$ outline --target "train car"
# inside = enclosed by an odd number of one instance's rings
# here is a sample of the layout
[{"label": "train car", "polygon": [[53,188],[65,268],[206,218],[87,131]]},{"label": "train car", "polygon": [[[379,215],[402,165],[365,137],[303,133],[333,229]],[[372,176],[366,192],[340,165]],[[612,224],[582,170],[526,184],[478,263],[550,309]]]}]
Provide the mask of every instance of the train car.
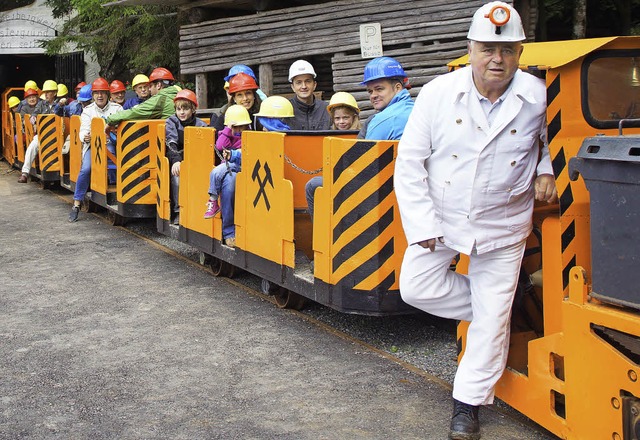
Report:
[{"label": "train car", "polygon": [[91,123],[91,183],[90,202],[107,209],[109,218],[114,225],[124,225],[129,218],[156,218],[156,158],[158,127],[164,124],[164,120],[149,120],[125,121],[118,126],[114,153],[108,149],[105,122],[102,118],[94,118]]},{"label": "train car", "polygon": [[[518,293],[514,302],[510,346],[507,368],[497,386],[496,396],[560,437],[568,439],[638,439],[640,430],[640,322],[637,280],[639,239],[637,223],[628,220],[640,207],[637,187],[626,193],[613,185],[602,191],[589,193],[584,180],[593,172],[586,163],[600,152],[608,161],[599,161],[607,176],[601,180],[637,185],[640,181],[638,159],[640,144],[638,137],[615,138],[606,142],[604,137],[616,134],[620,124],[627,124],[627,135],[640,133],[640,93],[640,37],[613,37],[594,39],[525,44],[520,66],[542,78],[547,87],[548,141],[560,202],[551,206],[536,205],[534,212],[534,233],[529,240]],[[460,354],[464,351],[467,322],[458,326]],[[592,212],[594,208],[601,210],[604,204],[608,218],[596,222]],[[449,64],[453,67],[466,64],[465,58]],[[570,166],[576,155],[581,156],[580,162]],[[626,160],[628,166],[615,168]]]},{"label": "train car", "polygon": [[64,148],[59,149],[58,154],[58,158],[60,165],[60,186],[67,189],[72,192],[74,191],[81,165],[82,155],[82,144],[79,137],[80,124],[81,120],[79,115],[74,115],[69,118],[64,118],[64,122],[65,130],[64,135],[69,137],[68,151],[64,152]]},{"label": "train car", "polygon": [[30,175],[38,179],[42,187],[45,188],[59,184],[60,180],[60,168],[59,153],[62,149],[65,137],[64,133],[63,118],[52,114],[39,114],[36,118],[35,132],[31,132],[31,140],[37,132],[39,146],[38,153],[33,165],[30,170]]},{"label": "train car", "polygon": [[[211,265],[214,274],[230,276],[237,267],[263,277],[263,291],[274,295],[279,307],[301,308],[307,298],[343,312],[373,315],[408,313],[415,311],[401,301],[398,289],[398,271],[406,243],[401,227],[392,185],[392,174],[397,142],[355,140],[355,133],[323,132],[261,132],[247,131],[243,133],[243,170],[237,174],[235,205],[236,247],[223,245],[221,214],[211,219],[203,219],[208,193],[209,173],[214,165],[213,148],[215,133],[212,129],[187,127],[185,131],[185,156],[181,169],[179,239],[203,251],[203,262]],[[158,184],[158,230],[166,234],[170,228],[169,217],[168,162],[160,145]],[[313,175],[324,174],[324,185],[316,191],[314,221],[309,217],[304,185]]]}]

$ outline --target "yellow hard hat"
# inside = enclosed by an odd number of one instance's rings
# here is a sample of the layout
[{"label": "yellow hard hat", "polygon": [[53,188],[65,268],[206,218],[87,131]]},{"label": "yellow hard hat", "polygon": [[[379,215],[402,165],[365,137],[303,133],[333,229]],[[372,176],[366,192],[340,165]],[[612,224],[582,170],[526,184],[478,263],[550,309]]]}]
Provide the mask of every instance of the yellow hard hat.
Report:
[{"label": "yellow hard hat", "polygon": [[20,99],[14,96],[11,96],[8,100],[9,109],[10,108],[12,108],[20,104]]},{"label": "yellow hard hat", "polygon": [[267,98],[261,103],[260,110],[255,116],[269,117],[274,118],[281,118],[294,117],[294,110],[290,101],[282,96],[272,96]]},{"label": "yellow hard hat", "polygon": [[42,91],[44,92],[53,91],[58,92],[58,86],[56,82],[52,80],[46,80],[43,85]]},{"label": "yellow hard hat", "polygon": [[146,75],[142,74],[138,74],[133,78],[132,83],[132,88],[136,87],[137,85],[142,84],[149,83],[150,81],[148,77]]},{"label": "yellow hard hat", "polygon": [[25,83],[24,90],[25,92],[30,89],[37,90],[38,90],[38,87],[35,81],[31,80],[30,80]]},{"label": "yellow hard hat", "polygon": [[350,93],[346,92],[336,92],[331,98],[329,105],[328,104],[327,109],[330,113],[333,108],[341,106],[346,106],[351,108],[356,111],[356,114],[360,112],[357,102],[354,97]]},{"label": "yellow hard hat", "polygon": [[63,97],[68,95],[68,89],[66,85],[62,84],[58,84],[57,87],[57,97]]},{"label": "yellow hard hat", "polygon": [[248,112],[246,108],[240,105],[233,105],[229,106],[225,113],[224,124],[225,126],[229,126],[250,125],[252,121]]},{"label": "yellow hard hat", "polygon": [[225,81],[223,88],[227,91],[228,91],[230,86],[228,81]]},{"label": "yellow hard hat", "polygon": [[43,93],[40,95],[40,99],[42,100],[45,100],[46,98],[45,93]]}]

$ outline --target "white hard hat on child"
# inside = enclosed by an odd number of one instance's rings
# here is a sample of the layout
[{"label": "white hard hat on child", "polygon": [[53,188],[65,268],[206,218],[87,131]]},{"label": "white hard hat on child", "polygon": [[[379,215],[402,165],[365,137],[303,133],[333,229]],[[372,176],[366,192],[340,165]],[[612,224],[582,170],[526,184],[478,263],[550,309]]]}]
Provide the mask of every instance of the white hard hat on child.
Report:
[{"label": "white hard hat on child", "polygon": [[518,42],[526,39],[519,14],[511,5],[500,1],[494,1],[484,5],[475,12],[467,37],[470,40],[481,42]]},{"label": "white hard hat on child", "polygon": [[311,74],[315,79],[317,75],[312,65],[308,62],[304,60],[297,60],[290,66],[288,79],[291,83],[294,77],[300,75],[307,74]]}]

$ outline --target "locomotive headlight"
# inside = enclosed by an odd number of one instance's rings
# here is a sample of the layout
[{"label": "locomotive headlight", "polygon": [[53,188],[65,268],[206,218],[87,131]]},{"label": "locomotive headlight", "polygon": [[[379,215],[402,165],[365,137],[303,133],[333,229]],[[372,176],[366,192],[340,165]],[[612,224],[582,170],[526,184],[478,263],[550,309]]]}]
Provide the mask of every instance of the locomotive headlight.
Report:
[{"label": "locomotive headlight", "polygon": [[509,9],[503,6],[498,5],[493,7],[485,17],[490,19],[491,23],[497,26],[503,26],[509,21],[510,17],[510,13]]}]

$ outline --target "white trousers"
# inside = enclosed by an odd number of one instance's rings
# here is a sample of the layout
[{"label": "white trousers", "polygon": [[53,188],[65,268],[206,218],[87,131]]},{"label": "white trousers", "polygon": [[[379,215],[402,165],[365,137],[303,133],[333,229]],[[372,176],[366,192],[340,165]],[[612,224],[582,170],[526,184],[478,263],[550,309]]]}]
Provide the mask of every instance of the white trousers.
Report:
[{"label": "white trousers", "polygon": [[453,397],[457,400],[472,405],[484,405],[493,403],[495,385],[500,378],[506,365],[509,344],[511,308],[518,280],[519,270],[525,247],[525,240],[516,244],[478,255],[475,251],[470,256],[468,275],[462,275],[449,270],[450,262],[459,253],[438,242],[434,253],[416,244],[407,248],[401,268],[400,281],[400,290],[402,298],[406,303],[431,314],[451,319],[470,321],[466,342],[465,352],[458,367],[454,382]]},{"label": "white trousers", "polygon": [[33,139],[27,148],[25,152],[25,160],[22,169],[22,173],[28,174],[31,168],[33,162],[38,152],[38,148],[39,144],[37,135],[34,135]]}]

